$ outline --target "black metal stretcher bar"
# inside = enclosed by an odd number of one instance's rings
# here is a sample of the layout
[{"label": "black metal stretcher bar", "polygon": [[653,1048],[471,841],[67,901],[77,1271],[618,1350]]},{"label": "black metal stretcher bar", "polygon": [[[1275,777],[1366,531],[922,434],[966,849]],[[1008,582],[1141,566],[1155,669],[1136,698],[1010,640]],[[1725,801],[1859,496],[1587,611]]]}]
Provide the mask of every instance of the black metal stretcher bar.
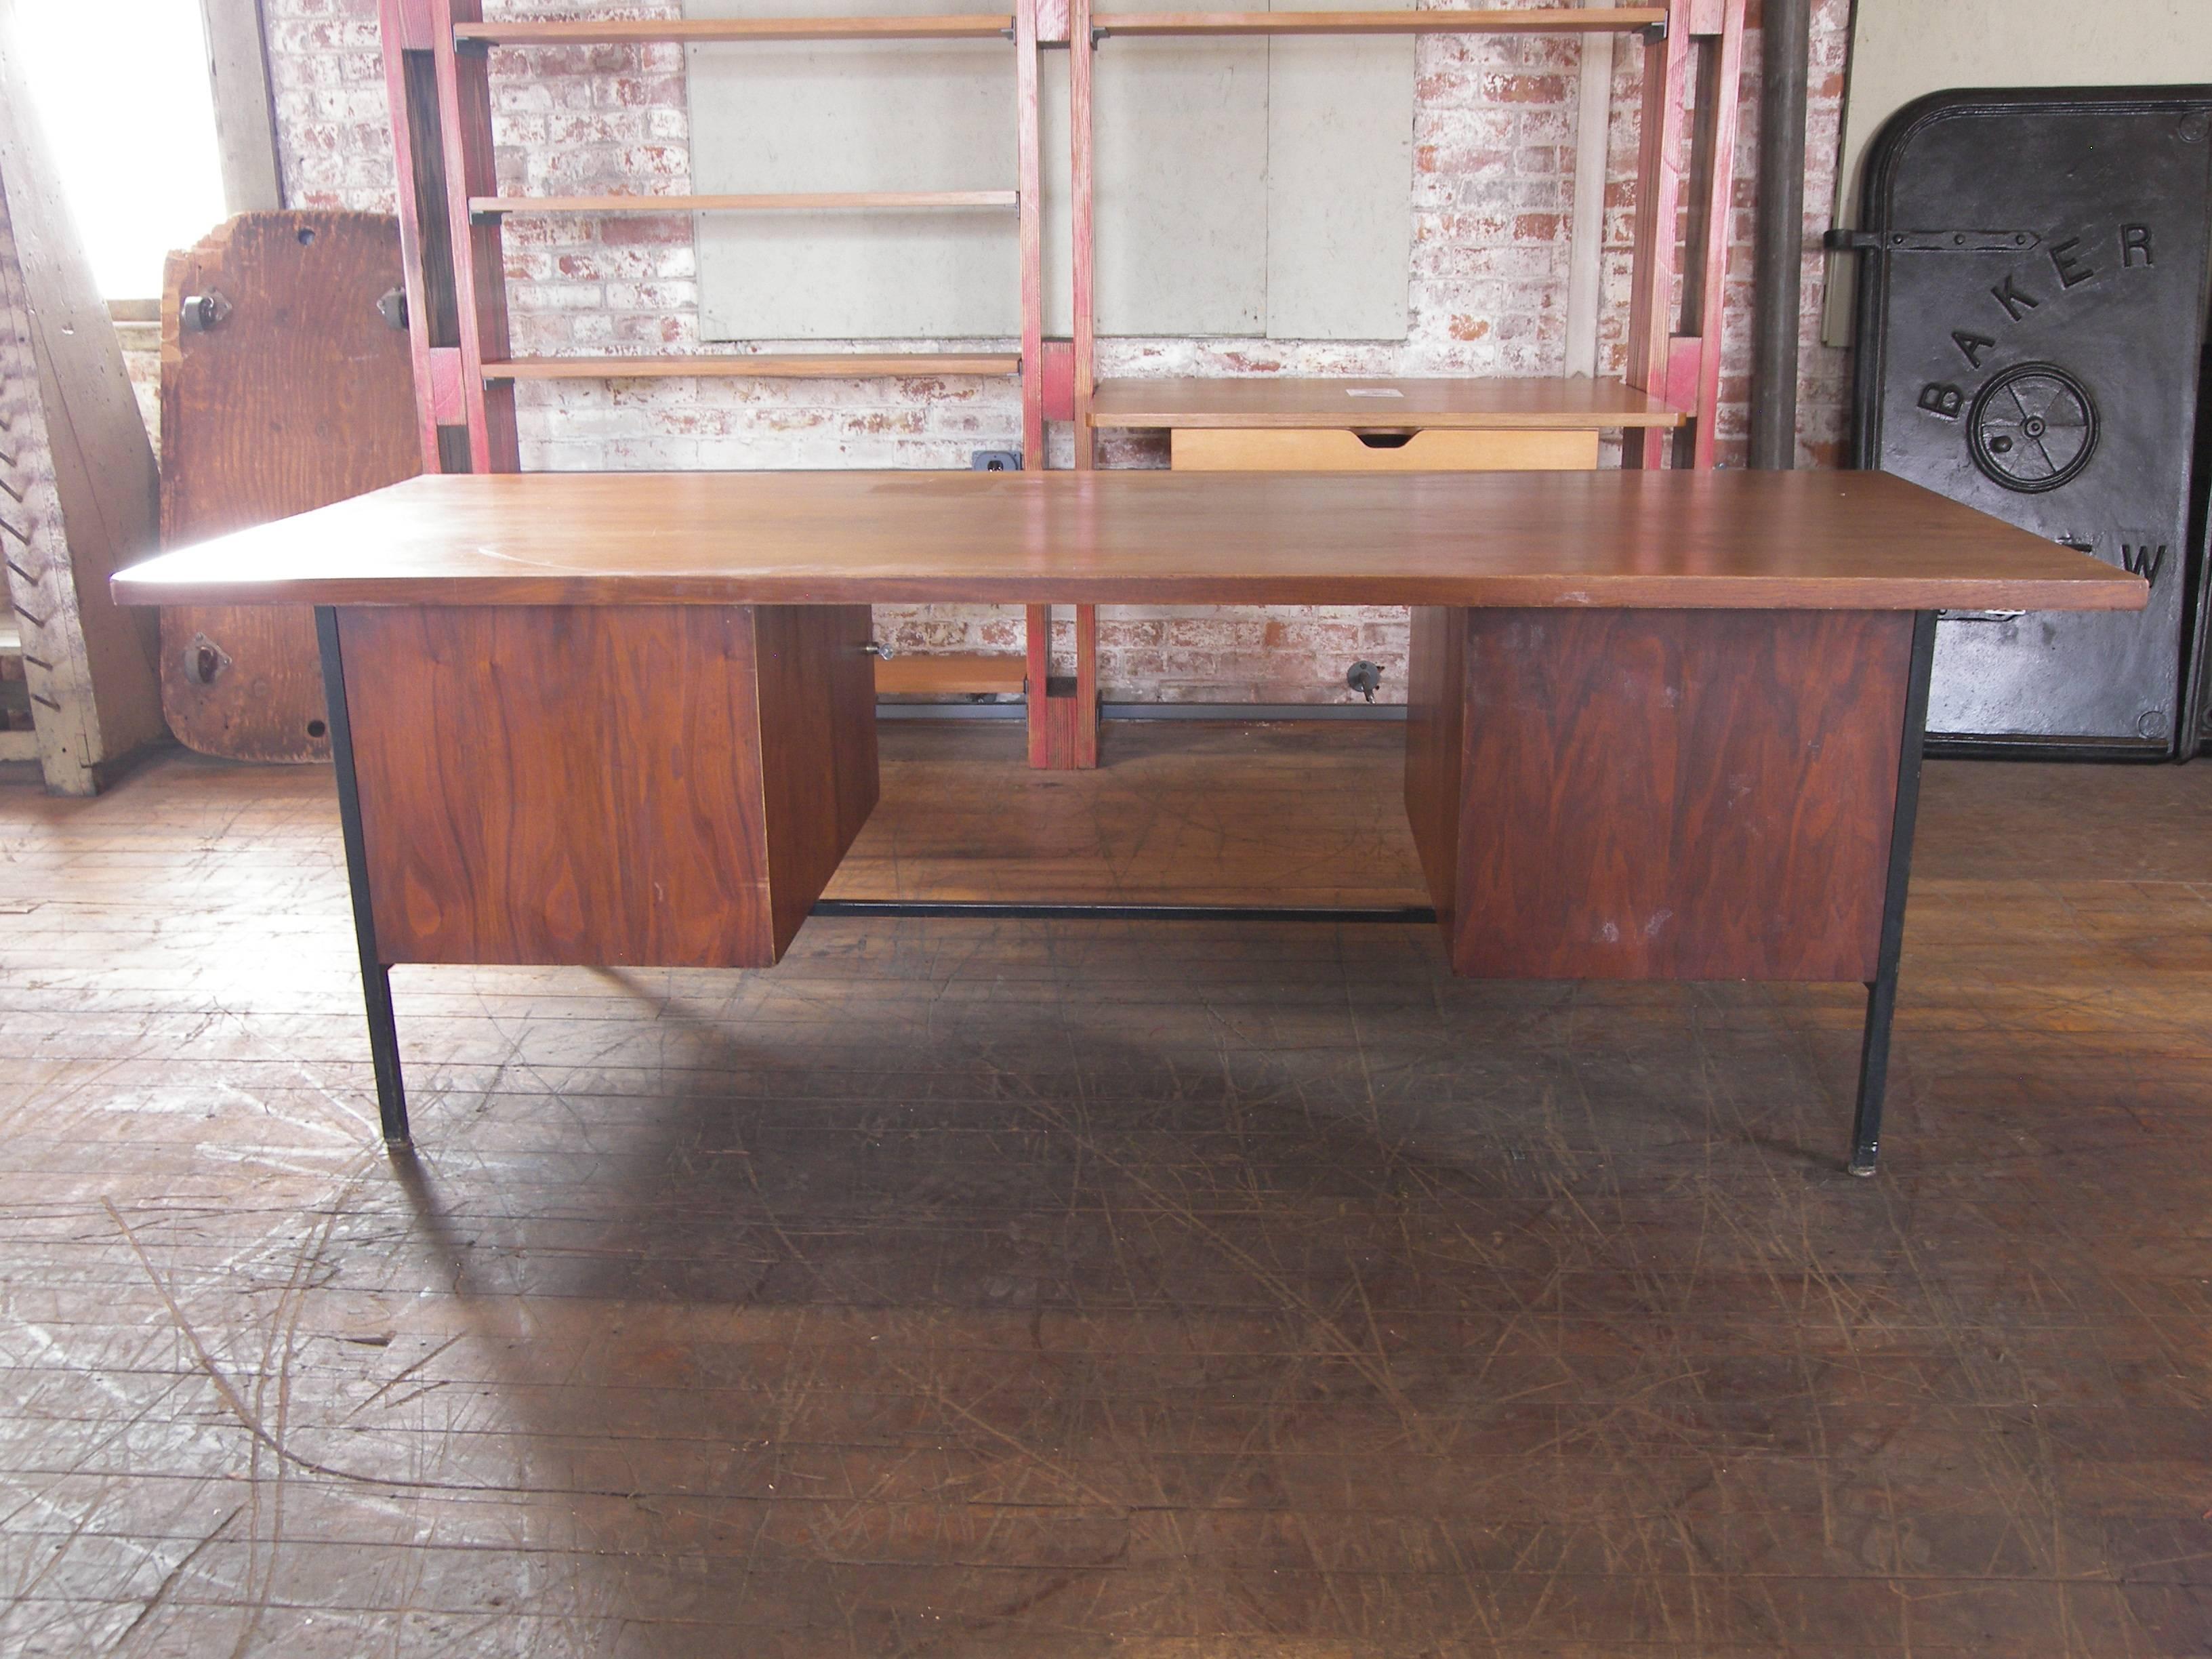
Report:
[{"label": "black metal stretcher bar", "polygon": [[894,918],[1006,921],[1033,920],[1073,920],[1105,921],[1280,922],[1323,924],[1437,924],[1437,913],[1432,906],[1358,907],[1316,907],[1067,902],[927,901],[823,899],[814,904],[810,914],[824,918]]}]

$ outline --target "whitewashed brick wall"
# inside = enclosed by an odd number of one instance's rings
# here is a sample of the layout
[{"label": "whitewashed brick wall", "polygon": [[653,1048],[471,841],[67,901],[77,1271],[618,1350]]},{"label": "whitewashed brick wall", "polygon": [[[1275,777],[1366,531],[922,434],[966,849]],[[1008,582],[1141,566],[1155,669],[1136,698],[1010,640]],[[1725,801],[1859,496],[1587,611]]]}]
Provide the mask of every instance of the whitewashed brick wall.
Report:
[{"label": "whitewashed brick wall", "polygon": [[[1167,339],[1101,343],[1101,374],[1556,374],[1562,363],[1581,45],[1571,40],[1431,36],[1419,46],[1409,337],[1385,347]],[[985,381],[781,382],[705,380],[540,383],[520,389],[524,464],[532,468],[963,467],[974,448],[1018,447],[1020,407],[1012,383]],[[501,190],[520,193],[689,189],[688,125],[680,47],[657,46],[495,52],[492,60]],[[1101,620],[1102,682],[1111,701],[1343,701],[1342,669],[1363,654],[1384,665],[1386,697],[1403,695],[1404,612],[1350,607],[1297,610],[1109,610]],[[698,349],[696,275],[688,221],[681,217],[509,222],[507,240],[514,346],[518,355]],[[264,0],[289,204],[392,211],[396,194],[374,0]],[[1846,430],[1848,359],[1818,344],[1822,271],[1816,247],[1832,193],[1850,0],[1814,0],[1800,444],[1809,465],[1836,465]],[[1746,49],[1743,125],[1723,348],[1722,453],[1740,462],[1745,423],[1759,52],[1755,33]],[[1606,214],[1607,301],[1601,349],[1616,362],[1625,327],[1641,52],[1617,50]],[[906,649],[1015,649],[1021,641],[1018,615],[988,608],[879,607],[878,631]],[[622,4],[514,0],[487,9],[503,16],[676,15],[675,0]],[[1109,465],[1164,465],[1158,441],[1136,438],[1105,447]]]}]

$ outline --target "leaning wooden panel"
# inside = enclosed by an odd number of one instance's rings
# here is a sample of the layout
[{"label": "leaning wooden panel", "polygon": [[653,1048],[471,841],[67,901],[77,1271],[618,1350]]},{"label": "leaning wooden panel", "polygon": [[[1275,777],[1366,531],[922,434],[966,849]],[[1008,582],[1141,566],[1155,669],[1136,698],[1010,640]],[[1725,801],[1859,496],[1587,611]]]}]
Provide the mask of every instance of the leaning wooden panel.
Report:
[{"label": "leaning wooden panel", "polygon": [[57,794],[92,795],[131,750],[161,738],[155,619],[120,611],[103,592],[113,572],[153,549],[156,541],[157,467],[109,313],[63,199],[59,170],[32,108],[15,36],[16,6],[0,7],[0,590],[12,611],[46,786]]},{"label": "leaning wooden panel", "polygon": [[[173,548],[359,495],[421,472],[408,335],[379,312],[379,300],[401,281],[401,254],[396,219],[363,213],[289,210],[240,215],[190,249],[168,255],[161,313],[161,543]],[[313,617],[307,607],[169,607],[161,616],[161,705],[171,730],[185,746],[221,757],[263,762],[327,760],[330,751]],[[185,325],[185,297],[219,295],[228,310]]]},{"label": "leaning wooden panel", "polygon": [[1891,612],[1463,611],[1465,733],[1451,954],[1456,972],[1481,978],[1870,981],[1875,975],[1909,668],[1912,618]]},{"label": "leaning wooden panel", "polygon": [[378,947],[386,963],[763,966],[775,960],[763,808],[753,617],[750,607],[436,608],[346,610],[340,628]]},{"label": "leaning wooden panel", "polygon": [[872,637],[872,612],[866,605],[844,606],[768,606],[754,608],[761,777],[770,884],[773,956],[781,958],[877,803],[878,784],[874,661],[866,649]]}]

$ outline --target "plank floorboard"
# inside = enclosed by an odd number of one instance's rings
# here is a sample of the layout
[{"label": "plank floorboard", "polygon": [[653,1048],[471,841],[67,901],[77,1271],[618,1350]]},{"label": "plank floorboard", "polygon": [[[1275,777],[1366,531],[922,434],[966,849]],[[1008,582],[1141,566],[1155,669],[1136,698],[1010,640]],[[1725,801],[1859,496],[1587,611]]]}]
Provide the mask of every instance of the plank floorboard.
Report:
[{"label": "plank floorboard", "polygon": [[[983,1656],[985,1659],[1750,1659],[1750,1656],[2182,1656],[2212,1641],[2212,768],[1931,767],[1908,928],[1883,1175],[1841,1175],[1862,999],[1850,986],[1481,984],[1452,980],[1427,928],[815,919],[777,971],[401,969],[394,979],[421,1150],[396,1162],[380,1152],[329,777],[175,757],[91,802],[0,792],[0,1653],[32,1655]],[[883,803],[836,878],[832,896],[1378,905],[1424,903],[1389,727],[1117,726],[1097,774],[1030,773],[1013,726],[886,725]]]}]

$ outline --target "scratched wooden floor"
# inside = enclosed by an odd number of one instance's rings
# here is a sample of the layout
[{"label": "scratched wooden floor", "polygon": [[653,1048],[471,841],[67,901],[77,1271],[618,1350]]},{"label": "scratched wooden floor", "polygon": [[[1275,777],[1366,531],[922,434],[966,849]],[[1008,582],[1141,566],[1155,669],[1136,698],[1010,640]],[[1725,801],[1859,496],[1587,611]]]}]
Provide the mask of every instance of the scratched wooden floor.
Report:
[{"label": "scratched wooden floor", "polygon": [[[1929,775],[1882,1177],[1838,1174],[1860,1013],[1850,989],[1465,985],[1416,929],[815,921],[772,974],[402,970],[396,981],[421,1151],[395,1164],[376,1149],[329,777],[167,759],[91,804],[0,788],[0,1583],[7,1655],[1109,1656],[1170,1659],[1380,1659],[1380,1656],[2185,1655],[2212,1640],[2212,769],[1936,766]],[[1413,900],[1389,728],[1116,728],[1109,771],[1039,778],[1014,763],[1018,729],[889,727],[886,805],[843,878],[848,894],[948,888],[1352,902]],[[1018,830],[1042,872],[995,865]]]}]

